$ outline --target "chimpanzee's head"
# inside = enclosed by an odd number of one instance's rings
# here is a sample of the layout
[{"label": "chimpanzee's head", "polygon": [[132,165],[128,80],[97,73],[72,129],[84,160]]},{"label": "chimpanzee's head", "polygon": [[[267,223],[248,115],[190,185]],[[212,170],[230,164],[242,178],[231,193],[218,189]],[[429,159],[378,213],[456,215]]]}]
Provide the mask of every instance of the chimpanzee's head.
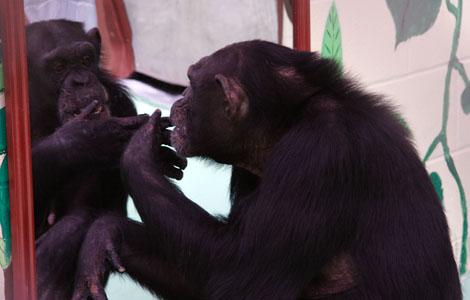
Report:
[{"label": "chimpanzee's head", "polygon": [[88,118],[107,118],[110,114],[107,91],[99,79],[100,43],[101,45],[100,35],[96,27],[85,33],[81,23],[64,20],[51,20],[28,25],[27,30],[28,56],[30,83],[30,92],[40,95],[44,102],[40,105],[54,107],[58,114],[58,120],[62,124],[68,121],[76,115],[85,107],[95,100],[99,103]]},{"label": "chimpanzee's head", "polygon": [[246,163],[246,158],[256,160],[256,153],[265,152],[287,131],[296,119],[303,103],[318,90],[308,84],[302,70],[303,65],[318,61],[317,54],[297,51],[265,41],[249,41],[230,45],[199,61],[188,69],[189,86],[185,91],[182,98],[173,105],[170,118],[175,128],[172,133],[171,142],[179,154],[185,156],[202,156],[211,158],[221,163],[240,164]]}]

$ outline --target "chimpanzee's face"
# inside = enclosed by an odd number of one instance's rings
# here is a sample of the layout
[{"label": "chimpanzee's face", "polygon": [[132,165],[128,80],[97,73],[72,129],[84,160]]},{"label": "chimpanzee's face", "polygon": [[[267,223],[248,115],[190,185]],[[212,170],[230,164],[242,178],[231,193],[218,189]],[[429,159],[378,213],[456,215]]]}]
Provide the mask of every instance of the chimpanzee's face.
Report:
[{"label": "chimpanzee's face", "polygon": [[88,117],[92,119],[105,118],[109,116],[110,112],[107,105],[108,99],[108,93],[97,77],[99,57],[96,54],[95,48],[90,42],[84,41],[78,41],[68,46],[59,47],[48,53],[44,57],[44,66],[47,70],[46,74],[51,74],[50,79],[57,84],[59,95],[57,104],[58,106],[59,118],[62,124],[73,118],[81,112],[81,110],[93,101],[99,101],[95,109]]},{"label": "chimpanzee's face", "polygon": [[107,106],[108,98],[108,94],[103,86],[98,79],[97,75],[98,69],[98,58],[95,53],[95,49],[91,43],[85,41],[81,41],[68,46],[57,48],[45,57],[45,64],[49,74],[53,74],[54,80],[59,86],[59,97],[57,105],[59,112],[59,118],[61,123],[65,123],[81,112],[81,110],[93,101],[98,101],[98,104],[93,112],[87,117],[96,119],[108,117],[110,113]]},{"label": "chimpanzee's face", "polygon": [[189,108],[192,95],[191,87],[188,87],[183,94],[183,98],[180,99],[173,104],[170,117],[172,123],[175,127],[171,134],[171,143],[178,153],[183,156],[190,157],[192,153],[189,141],[188,133],[189,113]]},{"label": "chimpanzee's face", "polygon": [[175,102],[171,110],[171,120],[175,128],[172,133],[171,138],[172,145],[180,155],[187,157],[194,156],[208,156],[213,158],[217,151],[224,143],[224,139],[230,135],[230,122],[224,116],[224,93],[220,86],[216,80],[215,75],[218,70],[214,67],[216,63],[213,55],[202,59],[188,69],[188,77],[190,81],[190,86],[183,92],[183,98]]},{"label": "chimpanzee's face", "polygon": [[28,36],[28,56],[31,76],[35,76],[35,82],[38,82],[41,94],[46,95],[57,107],[58,119],[62,125],[81,113],[79,112],[94,100],[98,102],[94,111],[86,117],[90,119],[96,119],[109,117],[110,113],[108,101],[108,93],[98,78],[99,70],[100,46],[100,37],[97,29],[93,29],[88,32],[75,32],[68,36],[60,35],[55,31],[61,31],[51,25],[51,28],[47,27],[41,32],[31,32]]}]

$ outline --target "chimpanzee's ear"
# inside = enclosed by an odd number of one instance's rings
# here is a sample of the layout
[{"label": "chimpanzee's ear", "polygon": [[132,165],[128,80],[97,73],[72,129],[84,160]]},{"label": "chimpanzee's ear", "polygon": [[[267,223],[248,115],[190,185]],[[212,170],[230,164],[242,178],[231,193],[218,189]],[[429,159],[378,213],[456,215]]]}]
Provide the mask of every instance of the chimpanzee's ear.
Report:
[{"label": "chimpanzee's ear", "polygon": [[90,29],[87,33],[87,35],[89,38],[93,43],[97,49],[99,54],[101,46],[101,36],[99,31],[97,27]]},{"label": "chimpanzee's ear", "polygon": [[227,77],[221,74],[216,74],[215,78],[222,88],[224,92],[225,96],[225,109],[226,115],[230,118],[238,120],[241,119],[247,115],[249,107],[249,101],[248,97],[240,83],[236,79],[229,77]]}]

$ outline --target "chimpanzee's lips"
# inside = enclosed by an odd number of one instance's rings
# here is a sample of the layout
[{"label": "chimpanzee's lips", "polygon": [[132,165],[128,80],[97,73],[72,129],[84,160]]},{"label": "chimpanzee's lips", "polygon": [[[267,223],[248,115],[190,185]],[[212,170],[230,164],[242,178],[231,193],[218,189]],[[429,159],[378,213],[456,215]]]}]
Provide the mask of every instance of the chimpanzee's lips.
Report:
[{"label": "chimpanzee's lips", "polygon": [[104,119],[111,116],[109,109],[106,106],[102,104],[98,104],[93,111],[89,114],[88,118],[91,119]]},{"label": "chimpanzee's lips", "polygon": [[172,131],[170,136],[170,140],[171,146],[175,148],[176,152],[181,155],[184,156],[186,155],[185,147],[186,143],[187,135],[185,126],[180,127],[176,126]]},{"label": "chimpanzee's lips", "polygon": [[103,105],[97,105],[94,110],[93,110],[91,114],[93,115],[97,115],[104,111],[104,109]]},{"label": "chimpanzee's lips", "polygon": [[104,87],[102,87],[102,88],[104,92],[104,101],[107,102],[109,101],[109,93],[108,93],[106,88]]},{"label": "chimpanzee's lips", "polygon": [[[93,116],[97,116],[103,113],[104,112],[106,112],[104,106],[100,104],[98,104],[94,109],[94,110],[89,113],[86,117],[91,118],[89,117],[93,118]],[[80,115],[80,113],[78,112],[76,113],[74,113],[74,115],[75,117]]]}]

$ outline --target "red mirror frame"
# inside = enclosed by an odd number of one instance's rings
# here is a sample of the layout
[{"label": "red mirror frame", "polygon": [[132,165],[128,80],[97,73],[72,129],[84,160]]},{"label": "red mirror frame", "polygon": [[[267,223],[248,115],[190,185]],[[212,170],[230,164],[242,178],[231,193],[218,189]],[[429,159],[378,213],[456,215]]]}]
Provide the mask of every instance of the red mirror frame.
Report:
[{"label": "red mirror frame", "polygon": [[33,195],[32,182],[31,147],[29,117],[28,72],[26,51],[25,28],[24,5],[22,0],[0,0],[0,16],[2,31],[3,57],[4,69],[7,143],[11,220],[12,252],[12,275],[11,282],[6,282],[6,289],[12,291],[14,300],[37,300],[36,284]]}]

